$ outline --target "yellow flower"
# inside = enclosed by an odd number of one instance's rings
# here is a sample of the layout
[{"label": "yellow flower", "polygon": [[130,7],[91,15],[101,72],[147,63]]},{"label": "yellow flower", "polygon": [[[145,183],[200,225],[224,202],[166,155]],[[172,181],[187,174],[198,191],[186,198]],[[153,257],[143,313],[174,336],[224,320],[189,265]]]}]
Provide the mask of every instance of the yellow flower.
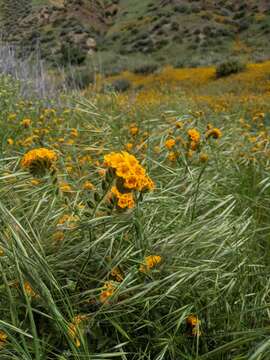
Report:
[{"label": "yellow flower", "polygon": [[175,145],[175,143],[176,143],[174,139],[168,139],[167,141],[166,139],[165,145],[168,150],[172,149]]},{"label": "yellow flower", "polygon": [[100,177],[104,177],[106,173],[106,170],[104,169],[100,169],[99,168],[98,173]]},{"label": "yellow flower", "polygon": [[84,190],[94,190],[95,188],[93,184],[89,181],[85,181],[82,187],[83,187]]},{"label": "yellow flower", "polygon": [[5,255],[4,250],[3,251],[2,247],[0,247],[0,257]]},{"label": "yellow flower", "polygon": [[200,135],[199,131],[193,128],[194,129],[190,129],[188,130],[188,134],[190,141],[192,141],[198,143],[200,140]]},{"label": "yellow flower", "polygon": [[31,124],[31,119],[24,119],[21,121],[21,125],[25,127],[26,128],[28,128]]},{"label": "yellow flower", "polygon": [[148,271],[154,267],[161,262],[162,259],[161,256],[157,255],[151,255],[149,256],[148,256],[144,259],[144,263],[140,265],[139,271],[144,273]]},{"label": "yellow flower", "polygon": [[23,168],[27,168],[29,169],[31,173],[42,172],[47,169],[50,169],[55,161],[57,160],[57,154],[52,150],[51,150],[44,148],[37,148],[39,149],[34,149],[27,152],[23,157],[21,161],[21,165]]},{"label": "yellow flower", "polygon": [[109,281],[104,284],[104,289],[101,293],[100,296],[100,302],[104,304],[104,303],[108,303],[109,298],[115,293],[116,289],[116,287],[112,281]]},{"label": "yellow flower", "polygon": [[78,130],[74,128],[72,128],[70,133],[72,137],[78,137]]},{"label": "yellow flower", "polygon": [[187,157],[191,159],[193,157],[194,151],[193,152],[190,148],[190,150],[188,150],[187,155]]},{"label": "yellow flower", "polygon": [[112,269],[111,272],[111,276],[118,282],[122,282],[124,280],[124,276],[120,269],[118,268],[120,267],[116,267]]},{"label": "yellow flower", "polygon": [[0,330],[0,349],[4,347],[7,341],[8,336],[7,335],[4,331]]},{"label": "yellow flower", "polygon": [[133,144],[131,143],[127,143],[125,146],[125,147],[127,151],[131,151],[133,147]]},{"label": "yellow flower", "polygon": [[178,156],[178,153],[176,152],[170,152],[168,155],[168,160],[173,162],[177,160]]},{"label": "yellow flower", "polygon": [[116,186],[113,186],[111,190],[111,193],[116,197],[117,201],[117,205],[122,209],[128,208],[129,209],[133,208],[135,205],[134,199],[132,193],[123,193],[119,192]]},{"label": "yellow flower", "polygon": [[115,174],[118,179],[122,179],[123,185],[125,189],[132,190],[143,191],[152,190],[154,186],[152,181],[145,173],[145,169],[141,166],[136,158],[132,155],[127,152],[116,153],[114,152],[104,156],[104,165],[114,170]]},{"label": "yellow flower", "polygon": [[79,338],[80,326],[82,322],[88,319],[88,316],[86,315],[78,315],[73,318],[71,323],[69,323],[68,329],[68,333],[69,337],[73,340],[76,346],[76,347],[80,347],[81,344]]},{"label": "yellow flower", "polygon": [[209,158],[207,154],[205,153],[201,153],[200,156],[200,161],[204,163],[205,162],[207,162]]},{"label": "yellow flower", "polygon": [[62,231],[58,231],[54,233],[52,239],[53,237],[53,241],[56,243],[60,242],[60,241],[64,240],[64,232]]},{"label": "yellow flower", "polygon": [[14,144],[14,140],[12,138],[8,138],[7,141],[8,146],[9,145],[13,145]]},{"label": "yellow flower", "polygon": [[212,138],[217,139],[221,137],[222,135],[222,133],[220,129],[216,128],[212,128],[207,131],[205,136],[206,138],[207,139],[211,137],[214,137]]},{"label": "yellow flower", "polygon": [[137,124],[132,124],[129,129],[130,130],[130,134],[133,136],[136,136],[138,134],[139,130],[139,128],[135,125]]},{"label": "yellow flower", "polygon": [[67,183],[64,182],[60,184],[60,190],[64,193],[68,193],[72,192],[72,190],[71,186]]},{"label": "yellow flower", "polygon": [[76,227],[77,225],[76,223],[78,222],[79,218],[78,216],[71,215],[65,214],[59,219],[57,224],[59,227],[66,226],[71,229]]},{"label": "yellow flower", "polygon": [[39,185],[41,182],[39,179],[32,179],[31,182],[32,185],[35,186]]},{"label": "yellow flower", "polygon": [[25,281],[23,286],[24,286],[25,293],[29,296],[33,298],[37,298],[38,296],[33,289],[28,281]]},{"label": "yellow flower", "polygon": [[91,157],[89,155],[85,155],[85,156],[79,158],[79,164],[82,165],[87,164],[85,163],[90,163],[91,161]]},{"label": "yellow flower", "polygon": [[187,326],[191,329],[191,332],[193,336],[200,336],[201,334],[201,332],[199,328],[201,323],[201,322],[196,315],[195,315],[192,314],[187,317],[186,322]]},{"label": "yellow flower", "polygon": [[179,129],[182,129],[184,125],[185,124],[181,121],[177,121],[179,122],[176,122],[175,126]]},{"label": "yellow flower", "polygon": [[198,142],[192,141],[191,141],[189,145],[191,150],[195,151],[196,150],[198,146]]}]

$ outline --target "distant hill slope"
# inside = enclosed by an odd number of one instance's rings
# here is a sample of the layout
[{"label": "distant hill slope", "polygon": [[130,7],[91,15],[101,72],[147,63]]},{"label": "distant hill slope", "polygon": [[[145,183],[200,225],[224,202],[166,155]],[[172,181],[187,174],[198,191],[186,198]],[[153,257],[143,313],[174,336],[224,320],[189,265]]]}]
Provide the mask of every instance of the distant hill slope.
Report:
[{"label": "distant hill slope", "polygon": [[[173,63],[179,66],[192,63],[197,64],[215,63],[229,56],[235,56],[249,58],[269,57],[270,53],[269,37],[270,33],[270,2],[266,0],[221,0],[215,1],[207,0],[67,0],[0,0],[2,20],[0,24],[6,40],[10,42],[23,45],[25,49],[34,50],[38,44],[41,49],[41,55],[48,60],[57,63],[64,63],[68,61],[78,64],[84,62],[87,54],[100,53],[110,53],[130,58],[139,55],[143,58],[151,58],[162,63]],[[22,11],[21,3],[27,11]]]}]

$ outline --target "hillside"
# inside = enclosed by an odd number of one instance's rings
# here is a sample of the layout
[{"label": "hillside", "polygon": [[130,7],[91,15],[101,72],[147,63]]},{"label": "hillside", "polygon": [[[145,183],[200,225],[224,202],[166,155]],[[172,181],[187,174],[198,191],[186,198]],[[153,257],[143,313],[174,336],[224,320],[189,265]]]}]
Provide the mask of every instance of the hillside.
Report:
[{"label": "hillside", "polygon": [[[111,60],[107,62],[116,64],[114,58],[123,58],[128,63],[139,55],[141,60],[150,58],[160,63],[171,63],[179,66],[186,65],[202,65],[218,62],[229,55],[243,58],[247,60],[256,60],[269,57],[270,53],[270,47],[268,39],[270,31],[270,3],[265,0],[256,1],[252,0],[247,1],[173,0],[147,0],[143,1],[125,0],[57,0],[46,1],[38,0],[33,1],[29,0],[19,1],[7,0],[1,7],[2,20],[1,25],[5,40],[22,45],[31,51],[40,45],[42,57],[57,64],[70,62],[80,64],[96,52]],[[25,5],[20,7],[17,3]]]}]

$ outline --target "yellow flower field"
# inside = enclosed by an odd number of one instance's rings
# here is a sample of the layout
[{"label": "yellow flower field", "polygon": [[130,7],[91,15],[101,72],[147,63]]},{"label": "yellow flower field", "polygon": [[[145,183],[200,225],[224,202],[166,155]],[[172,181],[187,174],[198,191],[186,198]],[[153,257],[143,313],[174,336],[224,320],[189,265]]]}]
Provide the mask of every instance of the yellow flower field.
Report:
[{"label": "yellow flower field", "polygon": [[126,72],[119,75],[133,84],[127,93],[102,92],[102,84],[116,78],[99,78],[96,84],[83,92],[50,101],[23,98],[20,94],[20,84],[8,77],[0,77],[0,129],[1,143],[0,176],[0,257],[1,270],[0,359],[115,359],[144,360],[211,359],[258,360],[269,359],[269,275],[270,153],[270,62],[249,65],[244,72],[216,80],[214,68],[176,69],[168,66],[156,74],[141,76]]}]

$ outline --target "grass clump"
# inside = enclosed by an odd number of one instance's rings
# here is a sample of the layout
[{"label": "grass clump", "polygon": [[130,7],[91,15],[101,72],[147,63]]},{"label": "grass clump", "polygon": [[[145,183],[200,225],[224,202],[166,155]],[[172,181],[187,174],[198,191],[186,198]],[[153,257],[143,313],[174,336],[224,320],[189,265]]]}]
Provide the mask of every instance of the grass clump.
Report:
[{"label": "grass clump", "polygon": [[106,86],[106,90],[118,92],[122,93],[127,91],[131,87],[131,83],[128,79],[122,78],[120,78],[113,81],[109,84]]},{"label": "grass clump", "polygon": [[66,83],[69,88],[74,89],[84,89],[89,86],[89,85],[94,83],[95,79],[95,76],[92,70],[88,68],[74,68],[76,69],[71,69],[67,76],[66,77]]},{"label": "grass clump", "polygon": [[[269,183],[269,88],[265,80],[270,63],[249,66],[246,73],[220,81],[214,81],[214,68],[178,69],[167,67],[157,75],[144,77],[126,72],[127,79],[132,82],[133,90],[125,93],[109,92],[94,93],[96,85],[80,93],[71,93],[56,106],[56,100],[37,100],[34,96],[26,99],[20,90],[21,84],[10,77],[1,76],[0,123],[1,156],[0,163],[0,264],[1,268],[0,359],[83,359],[174,360],[178,359],[267,360],[270,355],[268,310],[269,286],[268,276],[270,268],[269,253],[270,190]],[[135,91],[138,85],[145,85],[143,89]]]},{"label": "grass clump", "polygon": [[154,63],[146,63],[144,64],[140,64],[134,67],[133,72],[136,74],[147,75],[155,73],[158,69],[159,68],[158,64]]},{"label": "grass clump", "polygon": [[216,77],[219,78],[224,77],[244,71],[246,67],[246,65],[238,60],[229,60],[219,64],[216,68]]}]

